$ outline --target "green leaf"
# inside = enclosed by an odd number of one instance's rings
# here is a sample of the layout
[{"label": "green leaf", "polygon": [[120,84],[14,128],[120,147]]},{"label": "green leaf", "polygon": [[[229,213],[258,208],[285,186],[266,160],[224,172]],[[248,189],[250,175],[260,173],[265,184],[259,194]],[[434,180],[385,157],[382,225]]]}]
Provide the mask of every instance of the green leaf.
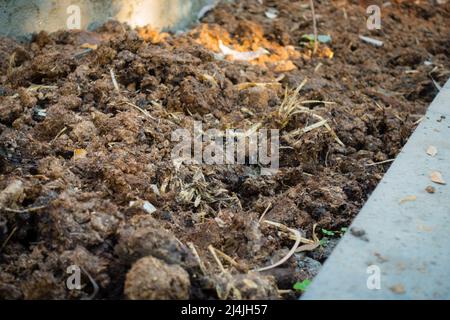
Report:
[{"label": "green leaf", "polygon": [[304,34],[302,37],[303,40],[305,40],[309,41],[314,42],[315,38],[314,40],[314,35],[310,34]]},{"label": "green leaf", "polygon": [[326,246],[327,245],[329,240],[328,239],[327,237],[323,237],[319,242],[322,247]]},{"label": "green leaf", "polygon": [[335,236],[335,232],[327,230],[322,228],[321,230],[323,234],[324,234],[328,236]]},{"label": "green leaf", "polygon": [[301,282],[298,282],[294,284],[293,288],[298,291],[302,291],[302,292],[306,291],[306,290],[311,283],[311,280],[307,279],[306,279]]}]

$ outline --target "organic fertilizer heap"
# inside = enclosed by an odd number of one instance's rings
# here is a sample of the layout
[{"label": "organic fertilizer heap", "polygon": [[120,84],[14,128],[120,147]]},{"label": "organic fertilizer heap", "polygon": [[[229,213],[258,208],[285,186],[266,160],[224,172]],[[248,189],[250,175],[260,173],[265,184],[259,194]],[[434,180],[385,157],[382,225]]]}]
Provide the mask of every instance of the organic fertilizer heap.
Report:
[{"label": "organic fertilizer heap", "polygon": [[[428,1],[402,3],[395,1],[383,9],[382,31],[368,31],[366,8],[352,1],[321,1],[316,6],[318,35],[315,31],[309,1],[274,1],[240,0],[232,3],[222,2],[187,32],[175,34],[154,27],[132,26],[111,20],[92,31],[64,30],[34,33],[30,42],[19,42],[10,38],[0,38],[0,298],[17,299],[187,299],[295,299],[301,296],[412,133],[439,89],[448,78],[450,67],[448,37],[449,5],[435,5]],[[257,150],[242,153],[241,161],[228,162],[240,145]],[[82,18],[89,9],[94,14],[110,1],[95,1],[95,7],[80,10]],[[10,32],[24,33],[15,20],[10,19]],[[15,1],[15,5],[42,5],[47,1]],[[384,46],[375,46],[359,37],[382,40]],[[210,155],[224,162],[206,162]],[[23,29],[31,20],[23,16]],[[203,9],[204,1],[192,2]],[[200,136],[201,144],[193,145]]]}]

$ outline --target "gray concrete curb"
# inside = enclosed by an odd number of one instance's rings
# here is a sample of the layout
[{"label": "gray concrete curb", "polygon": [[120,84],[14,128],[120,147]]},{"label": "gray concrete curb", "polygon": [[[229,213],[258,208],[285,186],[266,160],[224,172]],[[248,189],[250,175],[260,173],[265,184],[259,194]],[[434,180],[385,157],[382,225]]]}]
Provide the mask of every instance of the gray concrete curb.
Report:
[{"label": "gray concrete curb", "polygon": [[[450,299],[450,79],[432,103],[424,119],[414,133],[352,224],[350,230],[342,239],[302,298],[303,300],[322,299]],[[440,171],[448,184],[444,185],[435,184],[429,180],[431,171]],[[367,283],[373,284],[378,269],[380,273],[380,289],[369,289]],[[426,154],[426,150],[431,145],[437,147],[438,153],[434,158]],[[433,195],[424,190],[428,186],[434,186],[436,191]],[[416,200],[412,200],[411,196],[416,196]]]}]

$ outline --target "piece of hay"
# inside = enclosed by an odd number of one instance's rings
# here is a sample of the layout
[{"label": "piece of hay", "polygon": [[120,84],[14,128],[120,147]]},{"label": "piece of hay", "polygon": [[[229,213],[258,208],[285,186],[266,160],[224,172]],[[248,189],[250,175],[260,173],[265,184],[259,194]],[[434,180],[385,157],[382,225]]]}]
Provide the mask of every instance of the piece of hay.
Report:
[{"label": "piece of hay", "polygon": [[260,272],[269,270],[277,267],[281,265],[287,261],[296,251],[300,244],[302,239],[301,234],[298,230],[292,229],[282,224],[267,220],[264,220],[263,222],[279,228],[280,230],[287,231],[291,232],[296,238],[295,243],[287,255],[277,262],[271,265],[264,267],[255,269],[255,271]]}]

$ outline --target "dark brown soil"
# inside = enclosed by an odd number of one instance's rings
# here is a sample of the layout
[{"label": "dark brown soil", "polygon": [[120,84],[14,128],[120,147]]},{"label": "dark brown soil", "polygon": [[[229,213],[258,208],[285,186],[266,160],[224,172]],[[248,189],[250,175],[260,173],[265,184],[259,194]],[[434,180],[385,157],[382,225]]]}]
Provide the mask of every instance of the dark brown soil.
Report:
[{"label": "dark brown soil", "polygon": [[[8,39],[0,40],[0,270],[0,299],[77,299],[90,297],[94,291],[96,299],[147,298],[242,299],[296,298],[301,293],[278,291],[292,288],[294,283],[313,277],[340,237],[341,229],[349,225],[388,168],[389,163],[375,164],[396,157],[437,92],[436,84],[443,85],[450,74],[450,4],[438,5],[433,1],[394,1],[382,10],[382,30],[367,31],[365,7],[358,1],[316,1],[319,33],[332,35],[332,44],[320,46],[317,56],[312,54],[311,47],[299,45],[303,35],[312,33],[312,16],[307,1],[278,0],[274,1],[240,0],[233,4],[221,4],[204,18],[203,24],[187,34],[176,36],[133,31],[126,26],[110,22],[95,33],[77,32],[40,33],[30,44],[20,44]],[[314,103],[308,106],[312,112],[326,119],[345,146],[341,146],[324,126],[295,139],[281,138],[280,171],[274,176],[259,176],[257,166],[182,166],[177,170],[170,158],[173,145],[171,133],[181,127],[191,128],[193,121],[202,121],[204,128],[249,128],[257,122],[268,128],[281,128],[281,136],[316,122],[310,115],[301,114],[282,120],[277,111],[284,98],[284,88],[295,89],[306,77],[308,82],[299,93],[301,100],[329,101],[335,104]],[[324,239],[319,247],[298,254],[276,269],[258,273],[251,270],[275,263],[287,253],[294,242],[285,231],[258,221],[267,207],[265,218],[301,232],[304,238],[313,239],[313,225],[317,223],[317,236]],[[223,36],[224,44],[235,43],[251,49],[262,43],[271,48],[271,56],[248,63],[215,59],[215,41]],[[83,269],[81,290],[66,289],[67,267],[77,265]],[[359,34],[383,40],[385,46],[378,48],[359,40]],[[279,17],[271,20],[264,15],[270,6],[278,9]],[[276,86],[242,86],[246,83],[281,83]],[[115,90],[111,77],[111,68],[120,87],[120,93]],[[148,202],[157,208],[151,215],[143,209]],[[222,272],[211,250],[216,254],[226,270]],[[160,278],[149,282],[147,274]],[[209,245],[232,258],[226,258]]]}]

